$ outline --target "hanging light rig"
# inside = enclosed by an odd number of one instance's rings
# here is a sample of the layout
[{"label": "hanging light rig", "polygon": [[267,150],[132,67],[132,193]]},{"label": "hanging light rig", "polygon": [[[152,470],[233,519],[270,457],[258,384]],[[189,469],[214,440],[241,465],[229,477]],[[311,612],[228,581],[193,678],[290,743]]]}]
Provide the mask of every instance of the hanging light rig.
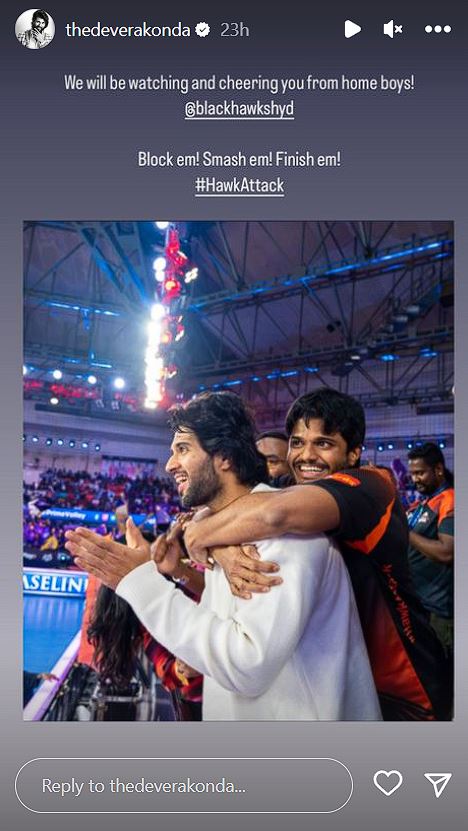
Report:
[{"label": "hanging light rig", "polygon": [[188,259],[181,249],[178,230],[173,223],[156,223],[157,227],[166,232],[164,256],[157,256],[153,263],[155,282],[154,302],[151,309],[148,325],[148,338],[145,359],[145,378],[146,396],[144,404],[146,409],[156,409],[166,401],[166,381],[177,375],[177,368],[174,362],[174,347],[184,338],[185,332],[181,311],[183,295],[187,294],[187,286],[198,277],[198,270]]}]

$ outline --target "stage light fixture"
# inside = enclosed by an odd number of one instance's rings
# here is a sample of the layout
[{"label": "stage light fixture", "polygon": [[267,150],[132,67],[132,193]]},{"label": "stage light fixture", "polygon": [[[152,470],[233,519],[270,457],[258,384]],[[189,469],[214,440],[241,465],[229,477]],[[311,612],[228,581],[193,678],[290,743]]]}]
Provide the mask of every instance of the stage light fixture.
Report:
[{"label": "stage light fixture", "polygon": [[90,385],[94,385],[97,383],[97,379],[96,376],[92,375],[89,375],[87,379],[87,380]]},{"label": "stage light fixture", "polygon": [[74,448],[76,443],[75,440],[70,440],[69,442],[69,446],[70,448]]},{"label": "stage light fixture", "polygon": [[407,441],[407,449],[409,449],[409,450],[413,448],[413,442],[409,441],[408,443]]},{"label": "stage light fixture", "polygon": [[438,445],[440,449],[445,449],[446,446],[445,441],[442,440],[438,442]]},{"label": "stage light fixture", "polygon": [[163,231],[167,229],[169,226],[169,221],[156,221],[155,224],[158,229],[159,230]]},{"label": "stage light fixture", "polygon": [[122,377],[118,377],[114,379],[114,387],[118,390],[123,390],[125,387],[125,381]]},{"label": "stage light fixture", "polygon": [[421,307],[417,304],[410,304],[405,307],[405,311],[408,315],[415,316],[419,315],[421,311]]},{"label": "stage light fixture", "polygon": [[198,267],[194,267],[188,271],[185,275],[184,282],[187,284],[197,279],[199,272]]},{"label": "stage light fixture", "polygon": [[173,300],[180,296],[181,290],[181,285],[178,280],[172,277],[170,277],[165,280],[163,288],[164,294],[168,301]]},{"label": "stage light fixture", "polygon": [[89,445],[88,442],[84,441],[81,444],[82,449],[88,449]]},{"label": "stage light fixture", "polygon": [[165,270],[166,268],[167,262],[165,257],[163,256],[159,256],[154,259],[153,264],[153,270],[156,272],[160,272]]},{"label": "stage light fixture", "polygon": [[57,445],[59,446],[63,446],[64,442],[64,440],[60,438],[58,439],[57,440]]},{"label": "stage light fixture", "polygon": [[385,362],[392,362],[398,359],[398,356],[395,355],[391,353],[387,353],[380,356],[380,360],[384,361]]},{"label": "stage light fixture", "polygon": [[57,380],[61,380],[63,376],[63,375],[60,369],[55,369],[52,373],[54,379]]},{"label": "stage light fixture", "polygon": [[154,303],[151,308],[151,317],[152,321],[158,321],[162,319],[166,314],[166,310],[164,306],[160,303]]},{"label": "stage light fixture", "polygon": [[47,446],[51,446],[53,443],[53,439],[51,438],[47,438],[45,443]]},{"label": "stage light fixture", "polygon": [[394,448],[394,444],[390,442],[390,443],[387,444],[387,449],[389,450],[393,450]]},{"label": "stage light fixture", "polygon": [[34,435],[32,438],[32,442],[34,443],[38,443],[39,439],[38,436]]},{"label": "stage light fixture", "polygon": [[23,365],[23,376],[25,376],[27,374],[28,370],[27,366],[25,365]]},{"label": "stage light fixture", "polygon": [[379,452],[383,452],[384,448],[385,447],[381,444],[380,443],[377,447],[377,449]]},{"label": "stage light fixture", "polygon": [[96,452],[99,452],[101,449],[101,445],[98,443],[96,443],[94,448]]},{"label": "stage light fixture", "polygon": [[50,399],[50,404],[54,406],[56,406],[59,404],[59,400],[56,396],[52,396]]},{"label": "stage light fixture", "polygon": [[26,440],[26,436],[27,435],[23,434],[23,442],[27,441]]}]

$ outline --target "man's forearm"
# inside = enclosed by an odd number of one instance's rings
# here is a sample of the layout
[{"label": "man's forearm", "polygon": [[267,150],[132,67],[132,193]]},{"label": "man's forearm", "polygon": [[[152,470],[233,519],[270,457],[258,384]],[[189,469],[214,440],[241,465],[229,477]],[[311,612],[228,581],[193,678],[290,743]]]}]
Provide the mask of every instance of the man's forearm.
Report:
[{"label": "man's forearm", "polygon": [[275,494],[267,493],[250,494],[238,500],[232,505],[219,512],[199,521],[193,521],[187,526],[185,540],[188,549],[199,547],[209,548],[227,544],[231,545],[244,543],[248,541],[268,538],[272,536],[279,536],[282,532],[278,527],[272,524],[271,499]]},{"label": "man's forearm", "polygon": [[409,537],[410,545],[429,559],[434,562],[445,565],[450,565],[453,561],[453,541],[452,543],[441,540],[431,540],[415,532],[411,532]]},{"label": "man's forearm", "polygon": [[286,533],[291,533],[306,536],[331,530],[339,524],[340,518],[338,506],[333,497],[322,488],[305,486],[297,486],[276,492],[252,493],[240,499],[220,512],[199,521],[192,522],[187,526],[185,540],[188,549],[207,548],[224,545],[233,545],[280,536]]}]

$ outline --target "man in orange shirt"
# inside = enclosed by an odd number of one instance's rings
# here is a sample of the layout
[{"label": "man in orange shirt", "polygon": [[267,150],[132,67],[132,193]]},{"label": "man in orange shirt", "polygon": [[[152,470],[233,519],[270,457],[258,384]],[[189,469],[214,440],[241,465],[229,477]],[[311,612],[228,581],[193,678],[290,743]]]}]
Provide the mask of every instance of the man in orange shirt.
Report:
[{"label": "man in orange shirt", "polygon": [[410,530],[409,539],[409,561],[413,582],[424,607],[430,613],[431,623],[445,648],[449,658],[453,657],[453,603],[454,519],[454,501],[453,474],[446,468],[444,456],[440,448],[434,443],[429,442],[411,450],[408,455],[410,475],[422,498],[410,506],[407,513]]}]

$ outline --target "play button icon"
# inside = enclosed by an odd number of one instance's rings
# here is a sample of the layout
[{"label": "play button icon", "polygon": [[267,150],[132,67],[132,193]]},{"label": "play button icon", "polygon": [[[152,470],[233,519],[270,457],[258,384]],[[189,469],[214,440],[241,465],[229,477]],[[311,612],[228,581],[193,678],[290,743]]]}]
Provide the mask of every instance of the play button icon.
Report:
[{"label": "play button icon", "polygon": [[361,30],[361,26],[360,26],[349,19],[345,21],[344,32],[346,38],[350,38],[358,34]]}]

